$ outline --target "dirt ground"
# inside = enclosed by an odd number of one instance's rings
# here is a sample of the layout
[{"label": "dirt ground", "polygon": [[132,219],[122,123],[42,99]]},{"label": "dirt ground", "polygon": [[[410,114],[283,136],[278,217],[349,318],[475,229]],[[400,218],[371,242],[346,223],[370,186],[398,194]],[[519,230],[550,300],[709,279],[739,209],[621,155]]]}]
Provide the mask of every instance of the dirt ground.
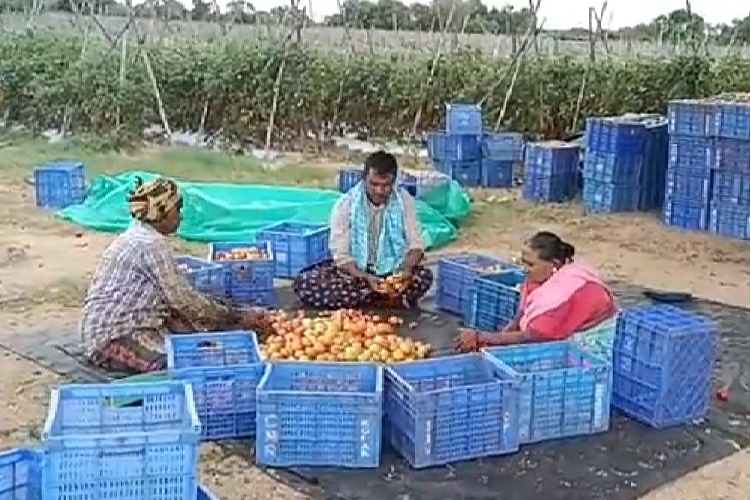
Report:
[{"label": "dirt ground", "polygon": [[[476,215],[452,249],[482,249],[510,257],[516,252],[523,237],[538,229],[553,230],[575,245],[580,258],[598,266],[604,275],[658,288],[690,291],[696,295],[745,307],[749,306],[749,243],[718,239],[710,236],[667,230],[652,216],[589,217],[576,207],[535,208],[518,201],[509,193],[475,194]],[[61,328],[75,325],[80,301],[101,253],[112,236],[83,231],[34,208],[31,192],[19,176],[0,175],[0,325],[0,343],[42,323]],[[0,402],[8,406],[0,422],[0,449],[38,439],[45,416],[50,388],[58,382],[53,375],[0,349],[3,360],[3,382],[0,386]],[[217,450],[207,446],[203,454],[201,477],[219,497],[230,500],[297,499],[303,496],[234,458],[218,459]],[[714,463],[646,497],[656,500],[679,498],[686,500],[743,498],[749,490],[749,452],[744,450],[722,462]]]}]

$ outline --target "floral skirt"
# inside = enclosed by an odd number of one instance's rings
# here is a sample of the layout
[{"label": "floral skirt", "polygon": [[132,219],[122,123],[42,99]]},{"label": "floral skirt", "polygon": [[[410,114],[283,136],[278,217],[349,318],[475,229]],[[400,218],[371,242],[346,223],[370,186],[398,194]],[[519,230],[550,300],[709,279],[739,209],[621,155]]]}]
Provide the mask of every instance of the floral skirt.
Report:
[{"label": "floral skirt", "polygon": [[92,353],[91,358],[93,363],[104,370],[130,374],[138,374],[159,371],[166,369],[166,355],[163,351],[163,342],[164,336],[158,332],[144,332],[127,337],[123,337],[109,341],[107,344]]}]

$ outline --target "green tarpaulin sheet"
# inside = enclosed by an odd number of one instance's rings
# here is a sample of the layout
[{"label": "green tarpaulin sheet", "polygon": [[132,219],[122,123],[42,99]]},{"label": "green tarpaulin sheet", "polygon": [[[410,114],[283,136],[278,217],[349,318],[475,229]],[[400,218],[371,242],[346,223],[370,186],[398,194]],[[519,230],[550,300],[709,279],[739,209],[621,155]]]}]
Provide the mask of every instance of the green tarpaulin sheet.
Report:
[{"label": "green tarpaulin sheet", "polygon": [[[180,182],[184,198],[183,220],[178,235],[186,240],[208,242],[252,241],[259,229],[280,222],[302,222],[327,224],[333,206],[342,194],[335,191],[307,189],[278,186],[270,186]],[[146,181],[156,178],[155,174],[144,172],[131,172],[114,177],[102,176],[94,178],[87,198],[83,204],[68,207],[57,214],[61,217],[89,229],[111,232],[123,231],[130,224],[130,217],[126,200],[138,176]],[[442,181],[422,190],[418,195],[417,209],[427,247],[433,249],[446,245],[457,237],[456,226],[469,214],[470,202],[460,186],[453,181]]]}]

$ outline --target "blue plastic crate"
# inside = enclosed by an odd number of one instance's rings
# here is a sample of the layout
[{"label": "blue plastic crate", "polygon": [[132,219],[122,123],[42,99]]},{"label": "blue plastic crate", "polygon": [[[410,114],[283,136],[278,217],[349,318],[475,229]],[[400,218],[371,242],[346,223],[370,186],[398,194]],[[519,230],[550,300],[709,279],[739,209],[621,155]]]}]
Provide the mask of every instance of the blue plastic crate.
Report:
[{"label": "blue plastic crate", "polygon": [[195,498],[197,489],[198,442],[201,434],[201,425],[195,409],[192,388],[182,383],[170,381],[154,383],[67,385],[53,390],[49,410],[42,437],[45,450],[43,465],[43,498],[65,498],[72,490],[81,498],[104,498],[122,500],[182,500]]},{"label": "blue plastic crate", "polygon": [[343,193],[347,192],[353,187],[361,181],[363,176],[363,167],[358,169],[348,169],[340,170],[338,174],[338,190]]},{"label": "blue plastic crate", "polygon": [[705,100],[676,100],[668,102],[668,130],[671,135],[675,135],[701,137],[712,137],[716,135],[716,127],[715,122],[716,106],[712,103]]},{"label": "blue plastic crate", "polygon": [[631,156],[642,156],[645,150],[646,136],[646,130],[643,124],[636,121],[627,120],[620,117],[594,117],[586,119],[586,126],[584,143],[588,154],[593,153],[600,153]]},{"label": "blue plastic crate", "polygon": [[264,372],[265,365],[260,362],[250,365],[234,365],[223,367],[170,370],[170,379],[191,384],[193,388],[196,410],[202,425],[202,439],[208,441],[254,437],[256,432],[256,390]]},{"label": "blue plastic crate", "polygon": [[256,409],[255,392],[264,370],[256,335],[252,332],[237,331],[182,335],[171,335],[165,340],[169,371],[172,379],[192,384],[196,409],[202,424],[202,437],[206,440],[215,440],[250,437],[256,434]]},{"label": "blue plastic crate", "polygon": [[663,223],[669,226],[682,229],[694,231],[703,231],[707,230],[709,221],[709,213],[708,204],[700,200],[686,199],[676,199],[666,198],[663,208]]},{"label": "blue plastic crate", "polygon": [[446,113],[446,119],[445,130],[447,134],[463,134],[478,135],[482,134],[483,126],[482,110],[481,105],[477,104],[448,103],[445,105]]},{"label": "blue plastic crate", "polygon": [[656,428],[660,428],[687,423],[705,417],[709,406],[711,378],[715,361],[715,351],[717,339],[717,326],[707,318],[667,305],[659,305],[643,308],[625,309],[619,316],[614,347],[614,377],[613,406],[630,417]]},{"label": "blue plastic crate", "polygon": [[271,245],[275,263],[275,276],[279,278],[295,278],[299,273],[303,269],[323,261],[330,257],[329,244],[330,228],[325,225],[285,222],[263,228],[257,234],[258,241],[267,242]]},{"label": "blue plastic crate", "polygon": [[272,307],[277,303],[258,304],[259,298],[261,293],[270,291],[274,289],[274,274],[275,266],[274,255],[271,245],[266,242],[223,242],[209,244],[209,260],[221,266],[224,272],[224,297],[235,303],[246,305],[260,305]]},{"label": "blue plastic crate", "polygon": [[524,151],[525,139],[523,134],[516,132],[504,132],[502,133],[485,133],[482,135],[481,146],[483,158],[500,161],[513,162],[522,161],[524,156]]},{"label": "blue plastic crate", "polygon": [[472,298],[470,317],[464,320],[473,328],[486,332],[495,332],[510,322],[515,316],[519,307],[521,286],[526,279],[526,274],[520,270],[510,270],[476,278],[476,291]]},{"label": "blue plastic crate", "polygon": [[712,138],[685,136],[674,136],[670,137],[669,143],[668,164],[668,168],[678,171],[705,171],[711,168],[715,159],[715,142]]},{"label": "blue plastic crate", "polygon": [[62,209],[72,205],[83,203],[85,199],[87,190],[83,163],[77,162],[60,162],[42,165],[34,169],[34,182],[36,202],[37,207],[49,209]]},{"label": "blue plastic crate", "polygon": [[749,240],[749,222],[750,212],[748,202],[743,206],[732,204],[713,203],[711,204],[708,228],[710,232],[725,237],[745,240]]},{"label": "blue plastic crate", "polygon": [[578,189],[579,176],[578,172],[548,177],[529,176],[525,171],[522,189],[522,196],[526,201],[541,203],[562,203],[575,197]]},{"label": "blue plastic crate", "polygon": [[647,123],[647,137],[646,154],[639,184],[641,186],[640,209],[644,211],[663,207],[665,195],[665,184],[668,161],[668,149],[669,139],[667,131],[667,121],[663,116]]},{"label": "blue plastic crate", "polygon": [[518,267],[508,262],[495,258],[477,254],[466,253],[444,257],[438,260],[436,281],[437,285],[437,296],[436,301],[439,308],[450,313],[465,316],[471,307],[472,295],[475,290],[476,280],[478,276],[493,274],[505,269]]},{"label": "blue plastic crate", "polygon": [[514,170],[514,161],[489,159],[487,158],[482,160],[481,169],[482,179],[481,184],[483,187],[498,188],[509,188],[513,186]]},{"label": "blue plastic crate", "polygon": [[480,187],[482,179],[482,164],[480,160],[475,161],[435,161],[433,162],[437,170],[454,180],[464,187]]},{"label": "blue plastic crate", "polygon": [[750,129],[750,121],[748,95],[746,94],[745,102],[724,102],[718,103],[715,109],[715,122],[714,126],[717,137],[742,140],[748,144]]},{"label": "blue plastic crate", "polygon": [[218,498],[213,494],[211,492],[208,488],[200,484],[198,488],[196,500],[218,500]]},{"label": "blue plastic crate", "polygon": [[191,285],[198,290],[204,293],[217,296],[225,296],[225,273],[224,269],[221,265],[191,256],[177,256],[175,260],[178,270],[184,274]]},{"label": "blue plastic crate", "polygon": [[748,174],[720,171],[713,171],[712,194],[712,200],[721,204],[732,204],[743,205],[748,209],[751,198],[751,181]]},{"label": "blue plastic crate", "polygon": [[36,451],[24,449],[14,449],[0,453],[0,500],[41,500],[41,454]]},{"label": "blue plastic crate", "polygon": [[748,176],[751,169],[751,147],[748,140],[741,140],[721,138],[715,141],[714,156],[712,166],[715,169],[740,173],[744,173]]},{"label": "blue plastic crate", "polygon": [[479,135],[467,135],[447,134],[440,132],[430,132],[427,136],[427,147],[429,158],[443,162],[458,162],[475,161],[481,159],[481,140]]},{"label": "blue plastic crate", "polygon": [[524,158],[524,175],[525,179],[530,177],[553,178],[578,175],[581,155],[581,150],[578,144],[559,141],[543,141],[545,142],[529,143],[525,149]]},{"label": "blue plastic crate", "polygon": [[463,355],[397,364],[386,368],[386,393],[385,406],[388,438],[392,446],[416,469],[483,457],[515,453],[519,447],[517,414],[518,408],[518,385],[510,370],[493,363],[480,354]]},{"label": "blue plastic crate", "polygon": [[681,199],[690,200],[695,203],[698,202],[705,204],[709,202],[712,191],[712,185],[710,171],[700,172],[685,172],[673,169],[669,169],[666,173],[665,192],[665,197],[669,199]]},{"label": "blue plastic crate", "polygon": [[645,161],[645,155],[627,155],[623,154],[619,155],[611,153],[601,153],[588,151],[585,157],[582,173],[584,179],[601,183],[626,184],[632,184],[639,185]]},{"label": "blue plastic crate", "polygon": [[257,390],[257,419],[256,460],[259,464],[276,467],[301,466],[335,466],[351,468],[377,468],[380,463],[383,392],[383,369],[375,364],[351,363],[317,363],[280,362],[268,365]]},{"label": "blue plastic crate", "polygon": [[639,210],[640,188],[638,185],[618,185],[593,181],[585,179],[582,196],[582,200],[586,211],[596,213],[608,213],[633,212]]},{"label": "blue plastic crate", "polygon": [[165,339],[165,347],[168,368],[172,370],[231,366],[238,365],[253,365],[261,362],[260,350],[256,334],[251,331],[236,330],[238,331],[214,332],[198,334],[170,335]]},{"label": "blue plastic crate", "polygon": [[[23,449],[17,449],[0,453],[0,500],[41,500],[41,490],[42,484],[41,471],[42,451]],[[196,500],[219,500],[204,486],[198,484]]]},{"label": "blue plastic crate", "polygon": [[484,349],[485,354],[494,361],[513,370],[520,385],[518,418],[519,426],[519,439],[521,444],[538,442],[547,440],[606,432],[609,428],[612,391],[612,366],[609,362],[583,351],[572,342],[547,342],[543,343]]}]

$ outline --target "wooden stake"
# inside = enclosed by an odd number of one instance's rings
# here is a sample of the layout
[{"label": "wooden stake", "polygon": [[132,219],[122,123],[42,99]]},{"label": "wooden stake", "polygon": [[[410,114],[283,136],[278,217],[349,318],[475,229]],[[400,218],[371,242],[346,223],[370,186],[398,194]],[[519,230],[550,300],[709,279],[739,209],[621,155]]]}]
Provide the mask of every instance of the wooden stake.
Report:
[{"label": "wooden stake", "polygon": [[163,102],[157,81],[155,77],[148,53],[146,47],[141,47],[141,55],[147,71],[147,74],[151,83],[155,98],[157,102],[159,115],[167,137],[171,140],[172,136],[172,132],[170,127],[168,121]]},{"label": "wooden stake", "polygon": [[442,48],[444,44],[448,28],[451,24],[455,10],[456,4],[452,3],[451,8],[436,47],[428,79],[422,86],[418,102],[418,108],[414,118],[411,134],[414,139],[417,135],[417,128],[421,118],[422,108],[424,105],[425,95],[427,91],[427,88],[431,83],[436,71],[438,63],[440,59]]},{"label": "wooden stake", "polygon": [[271,142],[273,127],[274,127],[275,115],[277,110],[279,93],[280,91],[281,81],[285,65],[285,59],[282,59],[277,74],[274,85],[271,112],[266,132],[264,157],[268,159]]},{"label": "wooden stake", "polygon": [[[119,88],[122,96],[124,91],[126,76],[127,52],[127,36],[122,38],[121,45],[121,52],[119,74]],[[119,129],[121,122],[121,109],[118,103],[116,114],[116,128]]]}]

